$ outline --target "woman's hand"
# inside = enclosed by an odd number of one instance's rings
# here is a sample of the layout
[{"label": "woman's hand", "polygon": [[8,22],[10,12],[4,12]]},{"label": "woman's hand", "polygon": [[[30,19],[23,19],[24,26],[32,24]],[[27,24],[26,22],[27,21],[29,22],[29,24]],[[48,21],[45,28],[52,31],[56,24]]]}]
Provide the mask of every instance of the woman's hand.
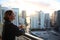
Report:
[{"label": "woman's hand", "polygon": [[21,25],[17,27],[19,27],[19,29],[24,29],[24,27],[25,26]]}]

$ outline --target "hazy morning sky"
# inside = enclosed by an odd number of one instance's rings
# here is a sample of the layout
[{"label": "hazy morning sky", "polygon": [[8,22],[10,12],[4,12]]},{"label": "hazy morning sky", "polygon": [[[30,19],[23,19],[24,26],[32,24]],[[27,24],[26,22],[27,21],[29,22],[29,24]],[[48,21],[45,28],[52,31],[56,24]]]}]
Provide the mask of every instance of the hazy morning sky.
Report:
[{"label": "hazy morning sky", "polygon": [[29,12],[36,11],[40,11],[41,10],[45,12],[46,13],[51,13],[56,10],[59,10],[60,8],[60,0],[0,0],[0,4],[4,7],[17,8],[19,8],[21,10],[27,10]]}]

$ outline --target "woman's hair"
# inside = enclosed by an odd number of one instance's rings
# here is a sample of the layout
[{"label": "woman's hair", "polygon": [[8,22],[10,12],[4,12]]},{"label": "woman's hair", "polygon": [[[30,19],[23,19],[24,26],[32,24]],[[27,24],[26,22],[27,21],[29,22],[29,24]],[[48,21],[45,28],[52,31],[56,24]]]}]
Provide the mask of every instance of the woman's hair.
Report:
[{"label": "woman's hair", "polygon": [[7,10],[4,14],[4,20],[9,20],[8,16],[9,16],[14,12],[11,10]]}]

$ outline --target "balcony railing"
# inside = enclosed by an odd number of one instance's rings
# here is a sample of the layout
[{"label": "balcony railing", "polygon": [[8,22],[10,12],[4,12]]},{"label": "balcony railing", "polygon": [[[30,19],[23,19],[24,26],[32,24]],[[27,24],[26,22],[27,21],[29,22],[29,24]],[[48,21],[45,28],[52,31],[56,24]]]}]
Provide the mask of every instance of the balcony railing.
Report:
[{"label": "balcony railing", "polygon": [[24,33],[26,34],[16,38],[16,40],[44,40],[44,39],[34,36],[28,33]]}]

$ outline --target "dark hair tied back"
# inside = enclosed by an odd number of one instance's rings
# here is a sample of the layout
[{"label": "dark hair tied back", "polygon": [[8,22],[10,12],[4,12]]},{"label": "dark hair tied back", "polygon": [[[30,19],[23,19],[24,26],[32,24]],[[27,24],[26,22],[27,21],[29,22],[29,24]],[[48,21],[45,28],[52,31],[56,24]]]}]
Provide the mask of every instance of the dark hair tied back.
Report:
[{"label": "dark hair tied back", "polygon": [[7,10],[4,14],[4,20],[9,20],[8,16],[9,16],[14,12],[11,10]]}]

